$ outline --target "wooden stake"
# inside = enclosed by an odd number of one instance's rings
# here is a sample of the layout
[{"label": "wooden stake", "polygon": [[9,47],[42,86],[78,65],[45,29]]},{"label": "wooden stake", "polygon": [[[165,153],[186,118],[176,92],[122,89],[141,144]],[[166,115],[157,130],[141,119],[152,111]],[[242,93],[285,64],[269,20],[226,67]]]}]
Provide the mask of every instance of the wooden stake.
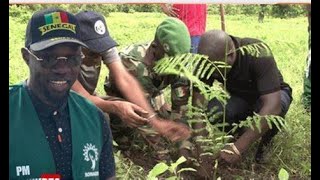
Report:
[{"label": "wooden stake", "polygon": [[224,32],[225,30],[225,24],[224,13],[224,9],[223,4],[220,4],[220,10],[221,24],[221,28]]}]

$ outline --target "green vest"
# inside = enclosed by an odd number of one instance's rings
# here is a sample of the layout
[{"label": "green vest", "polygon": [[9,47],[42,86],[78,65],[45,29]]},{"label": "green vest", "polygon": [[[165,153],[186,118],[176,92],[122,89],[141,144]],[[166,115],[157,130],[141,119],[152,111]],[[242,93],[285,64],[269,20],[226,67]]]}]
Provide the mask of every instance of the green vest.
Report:
[{"label": "green vest", "polygon": [[[56,174],[55,164],[49,144],[47,141],[39,119],[31,100],[24,86],[20,84],[9,87],[9,162],[9,171],[10,179],[26,179],[39,178],[43,174]],[[91,103],[74,92],[70,91],[68,102],[72,133],[72,167],[73,179],[99,179],[99,164],[103,143],[102,123],[98,114],[98,109]]]}]

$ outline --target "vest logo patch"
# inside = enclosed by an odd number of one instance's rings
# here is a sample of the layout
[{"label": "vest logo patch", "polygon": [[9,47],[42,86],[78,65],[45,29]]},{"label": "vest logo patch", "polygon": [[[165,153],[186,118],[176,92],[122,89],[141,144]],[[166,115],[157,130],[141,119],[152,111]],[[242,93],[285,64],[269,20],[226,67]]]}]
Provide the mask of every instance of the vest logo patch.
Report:
[{"label": "vest logo patch", "polygon": [[85,177],[99,176],[99,171],[93,171],[96,169],[96,165],[98,161],[98,149],[93,145],[90,143],[88,143],[84,146],[83,151],[84,160],[88,162],[91,162],[91,168],[92,172],[85,172]]},{"label": "vest logo patch", "polygon": [[29,165],[25,165],[27,166],[16,166],[16,172],[17,176],[23,175],[21,176],[30,175],[30,169]]}]

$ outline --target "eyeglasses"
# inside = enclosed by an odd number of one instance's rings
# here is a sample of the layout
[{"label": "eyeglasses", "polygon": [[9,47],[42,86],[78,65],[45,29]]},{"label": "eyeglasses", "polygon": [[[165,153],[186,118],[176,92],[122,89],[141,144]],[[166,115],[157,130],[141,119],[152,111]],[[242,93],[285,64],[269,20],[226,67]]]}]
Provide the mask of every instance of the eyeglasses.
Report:
[{"label": "eyeglasses", "polygon": [[57,64],[58,60],[64,60],[69,64],[72,66],[76,66],[80,65],[82,60],[85,56],[81,51],[80,57],[79,55],[78,55],[63,57],[64,56],[59,57],[45,56],[42,58],[37,57],[36,55],[32,53],[29,49],[25,48],[28,52],[29,54],[33,56],[36,60],[41,62],[42,66],[47,68],[50,67],[55,66],[53,65]]}]

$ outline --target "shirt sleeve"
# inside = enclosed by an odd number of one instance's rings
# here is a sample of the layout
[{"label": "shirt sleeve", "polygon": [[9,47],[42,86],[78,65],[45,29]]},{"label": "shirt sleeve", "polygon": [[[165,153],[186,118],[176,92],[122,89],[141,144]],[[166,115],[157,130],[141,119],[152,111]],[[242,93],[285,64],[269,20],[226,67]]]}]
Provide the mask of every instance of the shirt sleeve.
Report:
[{"label": "shirt sleeve", "polygon": [[102,53],[102,59],[104,63],[105,65],[106,63],[106,65],[116,61],[120,61],[120,59],[117,48],[116,47],[112,47],[114,48],[111,48],[108,50]]},{"label": "shirt sleeve", "polygon": [[276,63],[273,57],[274,56],[265,56],[267,57],[262,57],[253,61],[253,64],[252,69],[254,77],[257,83],[257,89],[260,95],[268,94],[276,91],[280,90],[280,88],[279,71],[276,65]]},{"label": "shirt sleeve", "polygon": [[[175,77],[171,83],[171,94],[172,112],[173,116],[170,118],[177,119],[181,116],[184,116],[187,110],[188,99],[190,95],[190,84],[188,80],[184,78],[179,77]],[[174,117],[174,115],[176,116],[178,117]]]},{"label": "shirt sleeve", "polygon": [[153,76],[144,64],[140,61],[130,57],[130,56],[123,55],[121,58],[123,64],[130,74],[136,78],[139,82],[143,88],[148,98],[149,97],[154,97],[154,96],[159,94],[160,93],[158,89],[154,84],[153,80]]},{"label": "shirt sleeve", "polygon": [[103,146],[100,157],[99,172],[100,179],[102,179],[104,180],[111,177],[115,176],[115,164],[113,152],[112,143],[113,140],[109,124],[109,117],[105,116],[103,112],[99,110],[99,115],[102,122],[103,132],[103,142],[104,140]]}]

